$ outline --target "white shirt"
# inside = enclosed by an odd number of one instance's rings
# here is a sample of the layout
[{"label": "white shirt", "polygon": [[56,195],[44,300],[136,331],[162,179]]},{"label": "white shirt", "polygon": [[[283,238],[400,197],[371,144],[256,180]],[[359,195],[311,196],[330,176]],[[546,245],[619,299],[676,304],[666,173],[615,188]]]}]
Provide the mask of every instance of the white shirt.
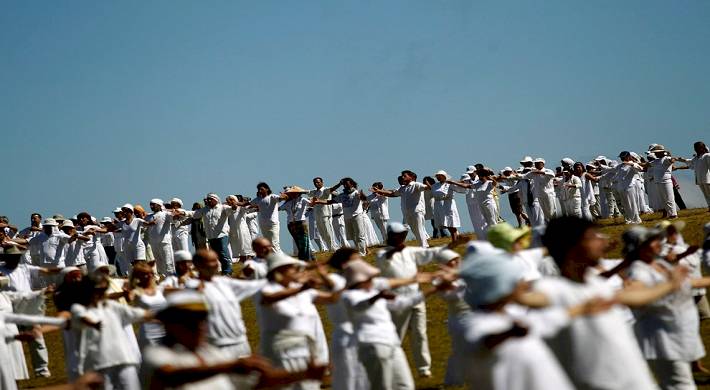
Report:
[{"label": "white shirt", "polygon": [[65,267],[65,257],[67,246],[69,242],[70,236],[62,232],[56,231],[49,237],[44,231],[30,240],[30,252],[34,264],[44,267]]},{"label": "white shirt", "polygon": [[110,300],[101,301],[96,307],[87,307],[77,304],[72,305],[71,312],[76,319],[83,318],[101,322],[101,330],[88,327],[82,327],[82,344],[80,354],[80,362],[83,372],[93,371],[114,366],[129,364],[139,364],[140,362],[126,335],[125,326],[141,321],[145,316],[145,310],[126,305]]},{"label": "white shirt", "polygon": [[146,221],[142,219],[134,217],[130,223],[126,223],[125,220],[121,222],[122,237],[124,252],[128,245],[135,247],[140,245],[142,238],[142,226]]},{"label": "white shirt", "polygon": [[[308,192],[308,198],[315,198],[318,200],[322,200],[326,201],[331,199],[331,193],[329,188],[321,187],[321,189],[314,189]],[[331,216],[332,214],[331,205],[316,204],[314,207],[315,212],[315,216],[318,218]]]},{"label": "white shirt", "polygon": [[532,187],[531,190],[534,195],[538,197],[545,194],[553,194],[554,190],[553,179],[555,178],[555,174],[551,169],[544,168],[540,174],[538,170],[533,170],[524,175],[523,178],[531,180]]},{"label": "white shirt", "polygon": [[240,302],[256,293],[266,284],[265,280],[248,281],[219,276],[214,276],[211,281],[203,281],[197,280],[190,284],[189,288],[198,287],[201,283],[204,286],[202,292],[208,304],[209,309],[208,320],[208,341],[214,346],[227,346],[247,342],[246,330],[241,311]]},{"label": "white shirt", "polygon": [[706,153],[700,156],[694,156],[689,164],[690,168],[694,170],[695,176],[696,184],[710,184],[710,153]]},{"label": "white shirt", "polygon": [[388,197],[380,195],[373,193],[367,196],[367,200],[369,203],[369,210],[373,218],[380,218],[383,220],[389,220],[388,203]]},{"label": "white shirt", "polygon": [[17,267],[13,270],[11,270],[4,266],[0,266],[0,273],[9,278],[9,282],[7,287],[2,289],[3,290],[21,292],[32,292],[32,282],[38,280],[40,273],[40,267],[23,263],[19,263]]},{"label": "white shirt", "polygon": [[307,218],[306,213],[310,205],[310,203],[307,199],[302,197],[297,197],[299,198],[290,199],[284,202],[279,208],[281,210],[286,211],[288,223],[300,221],[305,221]]},{"label": "white shirt", "polygon": [[670,183],[671,181],[672,166],[673,164],[671,157],[665,156],[664,157],[655,159],[656,160],[651,161],[650,166],[649,173],[651,173],[653,177],[653,181],[656,183]]},{"label": "white shirt", "polygon": [[[578,317],[572,320],[570,326],[562,330],[548,342],[551,348],[575,385],[579,388],[602,388],[608,390],[635,390],[658,389],[652,377],[631,329],[627,323],[622,311],[618,309],[611,310],[591,316]],[[549,277],[540,279],[533,284],[533,289],[546,295],[550,301],[552,307],[569,308],[596,297],[610,299],[616,294],[615,288],[603,278],[589,274],[585,283],[577,283],[562,277]]]},{"label": "white shirt", "polygon": [[565,186],[565,190],[567,193],[567,199],[573,199],[577,198],[581,199],[581,193],[582,183],[580,178],[574,175],[572,175],[568,180],[564,182]]},{"label": "white shirt", "polygon": [[262,198],[258,197],[252,199],[251,204],[258,206],[258,221],[260,225],[269,224],[279,224],[278,213],[278,205],[281,199],[279,195],[275,194],[270,194]]},{"label": "white shirt", "polygon": [[148,235],[149,239],[152,244],[165,243],[171,243],[172,237],[171,231],[172,215],[167,213],[164,209],[148,216],[146,219],[149,221],[155,221],[155,224],[148,227]]},{"label": "white shirt", "polygon": [[407,185],[403,185],[394,191],[394,195],[401,197],[402,208],[403,212],[410,214],[415,213],[425,213],[425,206],[423,192],[428,189],[425,184],[413,181]]},{"label": "white shirt", "polygon": [[344,191],[333,198],[333,202],[342,204],[343,214],[346,219],[350,219],[354,217],[363,213],[362,202],[360,198],[360,193],[357,189],[349,193]]},{"label": "white shirt", "polygon": [[206,206],[196,211],[186,211],[187,215],[192,217],[194,219],[202,218],[206,237],[209,240],[228,236],[229,232],[228,217],[236,211],[232,207],[222,204],[218,204],[212,208]]},{"label": "white shirt", "polygon": [[615,180],[617,183],[617,188],[620,190],[625,190],[631,187],[635,176],[642,168],[636,164],[631,164],[621,163],[617,165],[616,170]]},{"label": "white shirt", "polygon": [[256,258],[246,260],[244,263],[244,268],[251,268],[253,271],[253,275],[249,278],[253,280],[265,279],[268,273],[268,267],[266,261],[263,259],[254,257]]},{"label": "white shirt", "polygon": [[[381,271],[381,276],[388,278],[410,278],[416,275],[418,271],[418,266],[430,263],[443,248],[441,247],[426,248],[418,247],[411,247],[407,246],[400,251],[394,252],[390,258],[386,258],[386,254],[393,248],[387,247],[377,252],[376,257],[376,265]],[[394,291],[400,294],[410,294],[419,291],[418,284],[415,283],[410,285],[400,287]]]},{"label": "white shirt", "polygon": [[[318,291],[313,289],[308,289],[294,295],[271,304],[261,304],[261,311],[262,319],[260,323],[262,339],[266,338],[269,339],[275,335],[282,331],[292,331],[299,334],[311,336],[315,338],[316,321],[320,321],[317,310],[313,303],[314,299],[318,296]],[[263,294],[273,294],[285,289],[283,285],[273,282],[268,282],[257,295],[257,302],[260,302]],[[296,283],[288,287],[299,287]]]}]

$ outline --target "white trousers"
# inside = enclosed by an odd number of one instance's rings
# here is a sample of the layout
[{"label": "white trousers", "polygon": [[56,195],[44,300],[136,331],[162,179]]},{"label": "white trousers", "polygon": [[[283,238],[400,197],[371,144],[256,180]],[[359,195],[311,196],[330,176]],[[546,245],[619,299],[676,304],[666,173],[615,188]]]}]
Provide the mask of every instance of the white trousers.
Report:
[{"label": "white trousers", "polygon": [[104,376],[104,390],[140,390],[141,387],[136,366],[134,365],[118,365],[99,370],[97,371]]},{"label": "white trousers", "polygon": [[188,230],[177,229],[172,236],[172,240],[173,250],[176,251],[181,250],[185,250],[190,251],[189,244],[189,237],[190,235]]},{"label": "white trousers", "polygon": [[279,253],[277,252],[282,252],[280,245],[279,233],[280,227],[279,223],[269,222],[271,223],[259,223],[259,227],[264,238],[268,239],[272,243],[273,251]]},{"label": "white trousers", "polygon": [[334,236],[334,232],[332,218],[331,216],[322,216],[320,217],[316,216],[315,219],[317,229],[320,236],[323,251],[332,251],[337,250],[339,246],[335,244]]},{"label": "white trousers", "polygon": [[525,205],[530,221],[532,228],[545,225],[544,215],[540,206],[539,202],[534,198],[532,205],[528,205],[526,201]]},{"label": "white trousers", "polygon": [[[366,228],[364,218],[366,217],[362,214],[358,214],[350,218],[345,218],[345,226],[346,234],[348,239],[353,241],[360,255],[364,256],[367,254],[366,233]],[[350,247],[349,242],[346,246]]]},{"label": "white trousers", "polygon": [[363,365],[367,374],[371,389],[376,390],[405,390],[414,389],[414,381],[405,355],[401,347],[397,345],[373,344],[360,344],[358,348],[358,358]]},{"label": "white trousers", "polygon": [[483,218],[487,226],[486,230],[493,226],[493,225],[497,224],[497,217],[498,213],[495,201],[489,198],[480,202],[479,208],[481,212]]},{"label": "white trousers", "polygon": [[583,216],[582,211],[582,205],[581,198],[577,197],[572,197],[574,198],[564,200],[562,204],[566,211],[566,215],[570,216],[574,216],[580,218]]},{"label": "white trousers", "polygon": [[427,331],[427,324],[426,307],[425,302],[421,302],[408,309],[391,312],[392,319],[399,334],[400,340],[404,340],[406,333],[411,330],[410,339],[411,349],[414,361],[419,372],[430,371],[431,359],[428,342]]},{"label": "white trousers", "polygon": [[409,212],[404,215],[404,222],[408,225],[416,240],[420,242],[420,246],[425,248],[429,246],[427,240],[428,236],[425,229],[425,223],[424,212]]},{"label": "white trousers", "polygon": [[690,362],[665,360],[647,360],[649,366],[657,380],[661,390],[693,390],[697,389],[693,376]]},{"label": "white trousers", "polygon": [[156,261],[156,266],[158,274],[163,275],[171,275],[175,273],[174,261],[173,252],[172,242],[162,243],[161,241],[156,243],[151,243],[151,250]]},{"label": "white trousers", "polygon": [[710,183],[706,183],[704,184],[698,184],[699,187],[704,196],[706,202],[708,206],[709,209],[710,207]]},{"label": "white trousers", "polygon": [[554,193],[545,193],[538,195],[533,195],[538,199],[539,203],[544,215],[545,221],[548,221],[554,217],[556,213],[555,201],[555,197]]},{"label": "white trousers", "polygon": [[345,228],[345,224],[343,214],[336,216],[332,216],[332,221],[334,236],[335,245],[338,247],[346,246],[347,242],[347,237]]},{"label": "white trousers", "polygon": [[380,216],[373,216],[373,222],[380,232],[382,239],[382,243],[386,243],[387,239],[386,224],[387,226],[388,220],[389,219],[385,219]]},{"label": "white trousers", "polygon": [[479,202],[474,199],[476,198],[469,198],[467,197],[466,201],[468,209],[470,219],[476,235],[478,240],[482,240],[486,238],[486,232],[487,226],[486,221],[483,217],[481,212],[481,208]]},{"label": "white trousers", "polygon": [[672,183],[657,183],[656,186],[660,198],[661,204],[669,217],[677,216],[676,206],[674,196],[673,187]]},{"label": "white trousers", "polygon": [[228,356],[232,359],[237,359],[245,357],[251,355],[251,348],[248,342],[245,341],[243,342],[229,345],[219,346],[218,347],[222,353]]},{"label": "white trousers", "polygon": [[631,186],[621,191],[621,199],[623,207],[623,211],[625,223],[630,224],[639,224],[642,222],[639,213],[637,202],[636,189],[634,186]]},{"label": "white trousers", "polygon": [[360,362],[358,358],[357,340],[354,334],[344,332],[336,328],[332,334],[331,347],[332,377],[331,387],[335,390],[366,390],[370,388],[366,373],[364,367]]}]

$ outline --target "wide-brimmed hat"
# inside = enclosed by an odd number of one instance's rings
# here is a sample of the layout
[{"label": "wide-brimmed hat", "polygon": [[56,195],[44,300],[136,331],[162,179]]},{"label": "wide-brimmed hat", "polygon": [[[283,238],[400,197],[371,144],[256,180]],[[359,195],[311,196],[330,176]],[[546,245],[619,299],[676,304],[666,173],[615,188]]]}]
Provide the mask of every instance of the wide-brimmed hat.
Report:
[{"label": "wide-brimmed hat", "polygon": [[532,157],[528,156],[526,156],[522,159],[521,159],[520,163],[522,164],[523,163],[528,163],[533,162],[533,161]]},{"label": "wide-brimmed hat", "polygon": [[446,171],[442,170],[437,170],[439,171],[435,172],[434,176],[442,175],[446,177],[448,180],[449,176],[448,173]]},{"label": "wide-brimmed hat", "polygon": [[511,167],[507,166],[506,167],[505,166],[501,172],[512,172],[514,171]]},{"label": "wide-brimmed hat", "polygon": [[541,163],[545,164],[546,163],[545,159],[541,158],[537,158],[532,162],[535,163]]},{"label": "wide-brimmed hat", "polygon": [[671,226],[672,226],[679,232],[683,230],[686,226],[686,222],[682,220],[677,220],[672,222],[667,220],[663,220],[655,225],[654,227],[657,229],[662,230],[666,230]]},{"label": "wide-brimmed hat", "polygon": [[474,261],[466,264],[460,272],[460,277],[466,282],[466,290],[464,294],[464,300],[472,307],[494,303],[512,293],[518,284],[523,278],[522,268],[507,255],[503,254],[493,255],[484,256]]},{"label": "wide-brimmed hat", "polygon": [[622,238],[624,242],[623,253],[628,254],[636,251],[645,244],[655,239],[662,238],[664,233],[661,229],[649,228],[642,226],[634,226],[625,231],[622,235]]},{"label": "wide-brimmed hat", "polygon": [[561,163],[569,165],[573,165],[575,162],[576,161],[568,157],[564,157],[566,158],[561,159]]},{"label": "wide-brimmed hat", "polygon": [[666,150],[664,146],[660,144],[655,144],[657,145],[652,145],[652,147],[648,150],[655,153],[656,152],[665,152]]},{"label": "wide-brimmed hat", "polygon": [[61,225],[61,228],[72,227],[70,228],[75,228],[73,221],[69,220],[64,220]]},{"label": "wide-brimmed hat", "polygon": [[66,219],[62,214],[54,214],[52,218],[56,221],[60,222]]},{"label": "wide-brimmed hat", "polygon": [[150,204],[154,204],[161,205],[161,207],[164,203],[162,199],[158,198],[154,198],[149,201]]},{"label": "wide-brimmed hat", "polygon": [[52,218],[46,218],[42,223],[43,226],[59,226],[59,224],[56,219]]},{"label": "wide-brimmed hat", "polygon": [[293,265],[304,266],[305,262],[302,261],[287,255],[281,252],[269,254],[266,259],[267,260],[268,272],[272,272],[274,270],[284,266]]},{"label": "wide-brimmed hat", "polygon": [[285,191],[285,193],[290,194],[288,193],[295,194],[301,194],[306,193],[309,191],[297,185],[296,185],[288,187]]},{"label": "wide-brimmed hat", "polygon": [[355,259],[347,263],[344,269],[344,276],[346,280],[346,285],[350,287],[368,280],[380,274],[380,270],[364,261],[360,259]]},{"label": "wide-brimmed hat", "polygon": [[491,244],[496,247],[506,251],[510,251],[514,243],[521,238],[531,233],[530,227],[516,228],[508,223],[504,222],[490,227],[487,233],[487,237]]}]

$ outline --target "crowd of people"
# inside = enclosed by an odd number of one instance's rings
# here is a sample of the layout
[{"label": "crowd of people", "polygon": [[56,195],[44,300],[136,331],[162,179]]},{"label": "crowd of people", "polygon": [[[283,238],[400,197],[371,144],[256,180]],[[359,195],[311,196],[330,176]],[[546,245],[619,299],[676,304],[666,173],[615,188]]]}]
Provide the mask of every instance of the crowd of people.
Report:
[{"label": "crowd of people", "polygon": [[[693,158],[675,157],[661,145],[651,144],[644,156],[623,150],[618,161],[601,156],[585,163],[564,157],[555,171],[548,169],[544,159],[525,156],[517,169],[506,167],[498,173],[480,164],[469,166],[457,181],[442,170],[419,181],[416,172],[402,170],[396,189],[386,189],[382,182],[374,182],[366,194],[350,176],[328,188],[318,176],[311,191],[292,184],[276,195],[266,183],[258,183],[256,197],[210,194],[187,210],[180,198],[149,200],[150,215],[140,205],[128,203],[113,210],[113,217],[96,218],[83,211],[70,218],[32,214],[30,227],[20,230],[6,219],[0,219],[0,332],[0,388],[16,389],[16,381],[30,378],[22,342],[27,342],[35,377],[51,377],[43,332],[62,332],[67,388],[85,388],[100,384],[109,389],[172,388],[238,389],[271,387],[318,389],[326,376],[334,389],[414,389],[414,375],[424,378],[432,376],[427,326],[446,326],[451,342],[445,385],[467,385],[473,389],[694,389],[693,371],[705,370],[699,360],[705,353],[699,330],[699,319],[710,318],[705,292],[710,280],[701,274],[710,264],[710,224],[706,225],[703,248],[687,244],[682,237],[683,223],[676,219],[683,203],[671,172],[691,168],[710,209],[710,153],[703,142],[695,142]],[[623,236],[623,259],[607,259],[611,241],[597,230],[594,220],[618,216],[631,225]],[[477,239],[467,242],[463,256],[453,249],[465,244],[455,194],[463,194]],[[446,324],[428,324],[426,297],[440,296],[449,311]],[[292,257],[281,249],[279,211],[285,211],[294,249]],[[512,225],[501,219],[499,198],[506,193],[516,221]],[[255,304],[258,323],[245,323],[240,302],[251,299]],[[452,237],[447,247],[430,247],[426,221],[431,221],[434,236]],[[660,222],[653,228],[641,226],[640,214],[661,212]],[[389,220],[389,201],[399,197],[403,221]],[[333,329],[327,338],[317,306],[324,306]],[[410,367],[400,342],[409,334],[414,368]],[[246,334],[259,331],[259,351],[253,353]],[[45,300],[51,298],[57,311],[46,317]],[[375,262],[369,264],[363,257],[376,245]],[[330,252],[316,262],[315,251]],[[417,246],[405,244],[411,234]]]}]

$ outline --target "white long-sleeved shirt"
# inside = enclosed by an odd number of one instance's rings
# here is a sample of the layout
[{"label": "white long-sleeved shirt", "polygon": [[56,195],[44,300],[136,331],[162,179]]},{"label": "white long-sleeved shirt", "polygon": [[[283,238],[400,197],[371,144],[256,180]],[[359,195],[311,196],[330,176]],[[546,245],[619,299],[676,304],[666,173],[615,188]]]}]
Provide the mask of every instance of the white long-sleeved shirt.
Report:
[{"label": "white long-sleeved shirt", "polygon": [[251,200],[252,205],[258,206],[258,221],[260,225],[277,224],[279,223],[278,210],[278,205],[281,200],[280,196],[276,194],[270,194],[262,198],[258,197]]},{"label": "white long-sleeved shirt", "polygon": [[306,199],[302,197],[298,197],[300,198],[290,199],[284,202],[279,208],[279,210],[285,211],[287,215],[287,219],[288,223],[300,221],[305,221],[307,218],[306,213],[311,203]]},{"label": "white long-sleeved shirt", "polygon": [[[430,263],[443,249],[443,247],[424,248],[420,247],[406,247],[399,251],[395,252],[387,259],[386,254],[394,248],[388,247],[377,252],[376,259],[376,265],[381,271],[383,277],[392,278],[409,278],[416,275],[418,271],[418,266]],[[409,294],[420,290],[417,284],[411,284],[394,290],[401,294]]]},{"label": "white long-sleeved shirt", "polygon": [[360,193],[357,189],[349,193],[344,191],[336,196],[333,197],[333,202],[342,204],[343,215],[345,219],[350,219],[354,217],[363,213],[362,201],[360,197]]},{"label": "white long-sleeved shirt", "polygon": [[706,153],[699,156],[694,156],[692,160],[689,163],[690,168],[694,170],[695,174],[695,178],[696,184],[710,184],[710,153]]},{"label": "white long-sleeved shirt", "polygon": [[147,216],[146,221],[155,221],[155,224],[148,227],[148,237],[151,244],[170,243],[172,239],[171,227],[172,219],[172,215],[167,213],[165,209]]},{"label": "white long-sleeved shirt", "polygon": [[220,238],[228,236],[229,232],[229,226],[228,222],[229,216],[236,211],[231,207],[223,204],[217,204],[214,208],[204,207],[195,211],[186,211],[186,215],[190,216],[194,219],[202,218],[206,237],[208,240]]},{"label": "white long-sleeved shirt", "polygon": [[536,196],[540,196],[546,194],[554,194],[554,190],[553,179],[555,178],[555,174],[552,170],[544,168],[541,174],[539,170],[534,170],[522,176],[527,179],[531,180],[532,188],[531,187],[532,193]]},{"label": "white long-sleeved shirt", "polygon": [[[319,200],[327,201],[331,199],[331,193],[329,188],[321,187],[323,188],[310,190],[307,197],[311,198],[315,198]],[[319,218],[332,216],[332,210],[330,205],[324,204],[318,204],[313,207],[314,209],[316,218]]]},{"label": "white long-sleeved shirt", "polygon": [[389,200],[386,196],[378,195],[374,193],[367,196],[367,200],[369,203],[369,209],[370,213],[373,218],[380,218],[384,220],[389,220],[389,203],[388,205]]},{"label": "white long-sleeved shirt", "polygon": [[420,213],[418,212],[425,213],[425,205],[423,193],[428,188],[425,184],[413,181],[407,185],[403,185],[394,191],[394,196],[397,196],[401,198],[402,207],[402,211],[407,214]]},{"label": "white long-sleeved shirt", "polygon": [[60,231],[54,231],[50,236],[43,231],[29,241],[32,261],[35,264],[42,267],[64,267],[67,247],[69,243],[70,236]]}]

